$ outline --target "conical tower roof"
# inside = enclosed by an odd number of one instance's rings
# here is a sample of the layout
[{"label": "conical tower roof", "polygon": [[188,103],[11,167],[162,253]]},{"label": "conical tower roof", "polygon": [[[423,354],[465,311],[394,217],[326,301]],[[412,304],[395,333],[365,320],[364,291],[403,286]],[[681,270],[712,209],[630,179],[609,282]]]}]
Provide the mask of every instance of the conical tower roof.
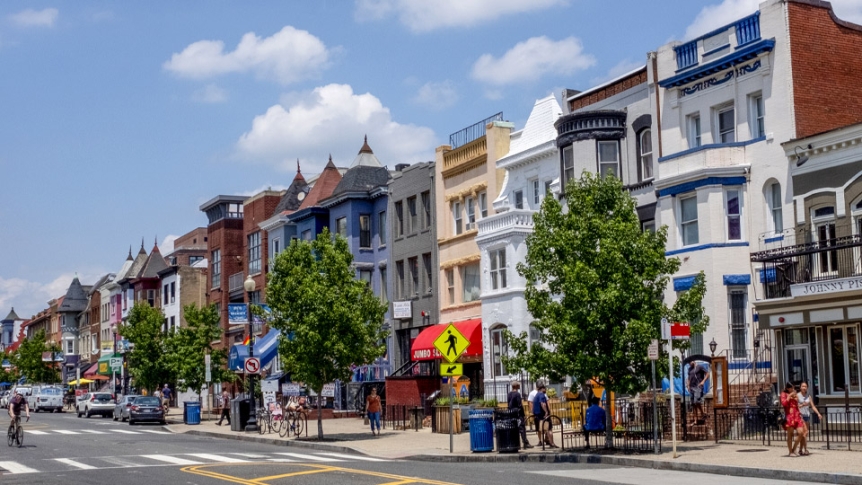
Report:
[{"label": "conical tower roof", "polygon": [[8,315],[2,321],[6,322],[11,321],[15,321],[22,320],[16,313],[14,309],[14,307],[12,307],[12,308]]},{"label": "conical tower roof", "polygon": [[341,180],[342,176],[339,170],[334,164],[330,155],[329,160],[323,171],[317,180],[314,185],[300,205],[299,209],[315,206],[321,200],[328,198]]},{"label": "conical tower roof", "polygon": [[308,185],[300,169],[299,160],[297,160],[297,172],[291,184],[274,210],[272,215],[277,215],[283,212],[292,212],[298,209],[309,192]]},{"label": "conical tower roof", "polygon": [[59,312],[73,312],[78,313],[86,309],[88,301],[87,292],[81,284],[77,276],[76,276],[70,285],[58,309]]},{"label": "conical tower roof", "polygon": [[155,245],[149,256],[144,264],[140,273],[140,278],[159,278],[158,272],[169,267],[161,254],[157,245]]},{"label": "conical tower roof", "polygon": [[134,259],[128,271],[125,275],[125,279],[133,279],[138,277],[147,259],[147,254],[144,248],[142,239],[142,244],[140,249],[138,253]]},{"label": "conical tower roof", "polygon": [[382,167],[382,165],[374,154],[367,141],[367,134],[364,139],[363,145],[359,151],[358,154],[349,167],[350,168],[361,166]]}]

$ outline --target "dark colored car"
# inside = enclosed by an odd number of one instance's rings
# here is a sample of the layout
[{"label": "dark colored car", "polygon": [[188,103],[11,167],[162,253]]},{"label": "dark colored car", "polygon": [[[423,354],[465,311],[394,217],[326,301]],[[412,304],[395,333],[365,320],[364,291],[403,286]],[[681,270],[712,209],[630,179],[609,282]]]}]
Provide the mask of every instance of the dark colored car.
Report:
[{"label": "dark colored car", "polygon": [[140,397],[136,395],[126,395],[121,398],[114,407],[113,416],[114,421],[120,420],[124,423],[129,417],[129,412],[132,405],[136,398]]},{"label": "dark colored car", "polygon": [[150,396],[138,396],[129,409],[129,424],[133,425],[138,422],[153,421],[158,422],[163,425],[167,423],[166,422],[163,409],[159,398]]}]

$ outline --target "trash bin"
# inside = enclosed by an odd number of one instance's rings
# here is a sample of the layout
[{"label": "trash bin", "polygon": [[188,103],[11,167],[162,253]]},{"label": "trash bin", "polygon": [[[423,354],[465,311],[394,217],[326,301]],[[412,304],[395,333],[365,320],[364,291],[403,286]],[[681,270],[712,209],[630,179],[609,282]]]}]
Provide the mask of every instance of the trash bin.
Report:
[{"label": "trash bin", "polygon": [[248,399],[245,396],[241,395],[231,401],[231,431],[244,431],[249,419],[250,409],[250,404]]},{"label": "trash bin", "polygon": [[516,452],[520,449],[519,432],[520,409],[494,409],[494,423],[496,432],[497,450],[499,453],[512,452]]},{"label": "trash bin", "polygon": [[493,451],[493,412],[489,409],[470,410],[469,416],[470,448],[472,452],[488,452]]},{"label": "trash bin", "polygon": [[184,405],[184,423],[190,425],[199,425],[201,421],[201,406],[199,402],[193,401],[187,401],[183,403]]}]

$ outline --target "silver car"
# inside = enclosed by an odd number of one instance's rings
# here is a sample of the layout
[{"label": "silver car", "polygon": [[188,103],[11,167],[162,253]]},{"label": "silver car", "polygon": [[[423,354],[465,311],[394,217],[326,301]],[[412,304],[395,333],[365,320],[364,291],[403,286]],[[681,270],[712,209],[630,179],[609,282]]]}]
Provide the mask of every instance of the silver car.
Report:
[{"label": "silver car", "polygon": [[110,416],[114,413],[115,401],[111,393],[98,393],[89,393],[85,395],[85,399],[79,400],[76,405],[76,411],[79,418],[86,415],[87,419],[93,415],[100,415],[104,417]]},{"label": "silver car", "polygon": [[11,396],[11,391],[3,391],[0,395],[0,408],[7,408],[8,404],[8,401]]},{"label": "silver car", "polygon": [[35,394],[30,399],[32,402],[31,409],[35,412],[43,411],[60,412],[63,408],[63,393],[62,388],[50,386],[43,386],[33,393]]},{"label": "silver car", "polygon": [[136,395],[127,395],[118,400],[114,408],[113,415],[113,420],[115,421],[119,420],[125,422],[129,417],[129,411],[136,398],[140,397]]}]

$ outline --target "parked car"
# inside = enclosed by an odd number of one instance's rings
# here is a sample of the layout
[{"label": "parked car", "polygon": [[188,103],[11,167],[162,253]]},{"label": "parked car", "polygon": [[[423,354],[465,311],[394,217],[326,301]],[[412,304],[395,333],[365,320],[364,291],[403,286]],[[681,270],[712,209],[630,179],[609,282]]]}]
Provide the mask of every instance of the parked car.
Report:
[{"label": "parked car", "polygon": [[132,406],[132,403],[140,396],[134,395],[126,395],[121,398],[117,403],[114,408],[113,415],[113,420],[115,421],[119,420],[125,422],[129,417],[129,411]]},{"label": "parked car", "polygon": [[0,408],[7,408],[8,404],[8,401],[11,396],[11,390],[7,390],[0,394]]},{"label": "parked car", "polygon": [[44,386],[36,390],[28,400],[32,411],[36,412],[43,411],[60,412],[63,408],[63,393],[61,388],[50,386]]},{"label": "parked car", "polygon": [[151,396],[139,396],[129,409],[129,417],[128,421],[131,426],[138,422],[151,421],[156,421],[163,425],[167,423],[166,422],[163,409],[159,398]]},{"label": "parked car", "polygon": [[88,393],[85,399],[79,400],[76,406],[76,411],[79,418],[86,415],[87,419],[93,415],[111,416],[114,410],[115,402],[113,395],[109,393],[100,393]]},{"label": "parked car", "polygon": [[[21,392],[22,396],[26,398],[32,395],[32,386],[17,386],[12,389],[12,394],[10,394],[10,400],[16,393]],[[28,403],[29,406],[29,400]]]}]

